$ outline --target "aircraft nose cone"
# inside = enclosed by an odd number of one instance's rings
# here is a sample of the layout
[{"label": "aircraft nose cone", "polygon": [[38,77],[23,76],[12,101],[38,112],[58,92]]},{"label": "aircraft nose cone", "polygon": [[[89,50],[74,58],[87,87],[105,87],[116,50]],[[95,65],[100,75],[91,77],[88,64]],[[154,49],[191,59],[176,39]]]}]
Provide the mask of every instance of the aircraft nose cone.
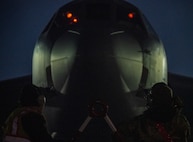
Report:
[{"label": "aircraft nose cone", "polygon": [[[142,62],[143,58],[142,56],[141,47],[137,39],[132,36],[124,34],[111,35],[105,36],[100,33],[96,33],[92,33],[86,34],[82,36],[68,38],[68,39],[64,36],[56,41],[52,50],[51,59],[51,72],[53,83],[55,88],[62,93],[66,93],[71,84],[75,88],[76,92],[88,93],[89,92],[96,96],[100,91],[100,94],[108,93],[109,88],[115,89],[123,85],[124,91],[132,91],[137,89],[139,85],[143,66]],[[117,82],[114,85],[113,82]],[[112,86],[108,86],[109,83]]]}]

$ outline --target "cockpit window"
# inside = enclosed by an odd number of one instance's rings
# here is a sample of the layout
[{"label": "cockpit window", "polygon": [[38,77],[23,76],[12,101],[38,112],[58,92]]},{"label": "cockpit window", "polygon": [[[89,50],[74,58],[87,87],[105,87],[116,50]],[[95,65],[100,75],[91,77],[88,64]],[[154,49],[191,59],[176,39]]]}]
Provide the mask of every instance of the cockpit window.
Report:
[{"label": "cockpit window", "polygon": [[113,4],[97,2],[98,3],[74,4],[70,5],[60,8],[53,20],[52,24],[52,28],[54,31],[59,30],[65,30],[65,26],[66,28],[70,26],[72,27],[79,28],[80,28],[80,24],[81,25],[93,24],[93,22],[97,21],[97,24],[100,23],[106,24],[114,26],[126,27],[129,29],[137,29],[136,32],[141,31],[146,31],[146,27],[144,25],[142,17],[139,12],[138,9],[132,6],[125,5],[121,3],[122,4]]}]

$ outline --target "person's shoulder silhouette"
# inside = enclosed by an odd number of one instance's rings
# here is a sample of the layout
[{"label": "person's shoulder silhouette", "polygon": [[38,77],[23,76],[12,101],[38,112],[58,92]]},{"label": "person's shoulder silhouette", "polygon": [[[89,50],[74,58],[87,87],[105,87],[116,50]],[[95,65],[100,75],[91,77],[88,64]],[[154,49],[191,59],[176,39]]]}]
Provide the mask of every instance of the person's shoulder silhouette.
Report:
[{"label": "person's shoulder silhouette", "polygon": [[190,134],[190,125],[186,117],[182,113],[182,111],[183,103],[179,97],[175,96],[174,95],[172,89],[166,84],[162,82],[161,82],[154,84],[150,90],[148,96],[148,109],[141,115],[136,117],[120,127],[120,133],[122,133],[127,140],[125,141],[139,142],[143,141],[144,142],[187,142],[187,140]]}]

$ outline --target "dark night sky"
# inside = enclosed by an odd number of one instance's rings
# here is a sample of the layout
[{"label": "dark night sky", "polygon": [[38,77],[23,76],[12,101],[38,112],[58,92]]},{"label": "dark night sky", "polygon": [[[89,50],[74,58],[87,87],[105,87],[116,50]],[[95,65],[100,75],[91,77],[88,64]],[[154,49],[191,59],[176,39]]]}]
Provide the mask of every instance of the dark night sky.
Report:
[{"label": "dark night sky", "polygon": [[[0,80],[10,79],[21,76],[31,74],[32,58],[33,49],[36,41],[38,39],[39,35],[47,24],[51,17],[56,12],[58,8],[62,6],[71,0],[1,0],[0,5],[0,41],[1,45],[0,50]],[[136,6],[143,12],[154,28],[162,40],[164,44],[166,51],[168,62],[168,68],[170,72],[191,77],[193,77],[193,34],[193,0],[130,0],[129,2],[134,4]]]}]

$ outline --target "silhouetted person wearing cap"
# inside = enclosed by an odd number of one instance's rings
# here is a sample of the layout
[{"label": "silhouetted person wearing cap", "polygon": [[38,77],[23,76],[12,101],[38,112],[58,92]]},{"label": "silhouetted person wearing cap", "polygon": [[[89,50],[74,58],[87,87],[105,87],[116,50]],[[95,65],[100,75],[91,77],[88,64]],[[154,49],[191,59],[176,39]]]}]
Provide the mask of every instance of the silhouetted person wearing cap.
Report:
[{"label": "silhouetted person wearing cap", "polygon": [[20,105],[11,113],[6,121],[4,129],[4,138],[3,142],[52,142],[54,141],[50,135],[47,130],[46,123],[45,119],[42,113],[44,107],[46,102],[45,96],[41,93],[40,92],[39,88],[33,85],[28,85],[24,87],[20,97]]},{"label": "silhouetted person wearing cap", "polygon": [[181,113],[181,110],[183,105],[181,101],[178,97],[174,97],[172,91],[172,89],[166,85],[167,84],[160,82],[162,83],[157,83],[152,87],[149,95],[148,108],[142,115],[136,117],[132,120],[128,122],[122,124],[119,129],[120,132],[123,136],[123,140],[127,142],[187,142],[190,135],[190,125],[188,121],[185,116]]}]

